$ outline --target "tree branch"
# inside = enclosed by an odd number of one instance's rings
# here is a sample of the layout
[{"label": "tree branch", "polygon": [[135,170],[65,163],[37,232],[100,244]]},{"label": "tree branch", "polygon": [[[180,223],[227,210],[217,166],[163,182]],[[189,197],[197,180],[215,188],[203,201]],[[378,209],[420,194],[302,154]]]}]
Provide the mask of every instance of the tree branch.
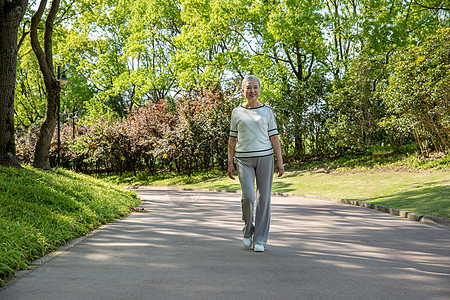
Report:
[{"label": "tree branch", "polygon": [[310,64],[308,68],[307,75],[304,80],[307,81],[312,74],[312,69],[315,58],[315,54],[313,50],[312,54]]},{"label": "tree branch", "polygon": [[50,69],[51,69],[53,74],[53,60],[52,41],[54,21],[56,17],[59,8],[60,0],[53,0],[46,21],[45,25],[44,38],[44,48],[46,59],[47,64],[49,68]]},{"label": "tree branch", "polygon": [[[294,65],[288,50],[287,51],[286,46],[287,45],[283,44],[283,49],[285,53],[288,58],[288,60],[286,62],[291,66],[292,70],[299,81],[301,81],[302,74],[300,74],[298,70],[297,71]],[[298,52],[297,55],[299,55]]]},{"label": "tree branch", "polygon": [[45,85],[49,88],[51,88],[52,84],[55,79],[54,78],[53,71],[47,63],[46,55],[42,49],[38,37],[38,26],[40,22],[48,0],[41,0],[39,7],[35,14],[32,16],[31,21],[30,35],[32,48],[36,56],[42,73],[44,78]]},{"label": "tree branch", "polygon": [[[425,5],[418,2],[415,3],[415,4],[423,8],[429,9],[432,10],[441,10],[450,11],[450,7],[446,7],[442,6],[439,7],[438,5],[434,6],[435,7],[431,6]],[[440,4],[442,4],[441,2]]]},{"label": "tree branch", "polygon": [[30,21],[28,20],[25,22],[24,23],[22,31],[22,35],[18,43],[18,50],[19,50],[22,44],[25,39],[25,38],[30,32],[31,31],[26,31],[26,27],[25,25],[30,23]]}]

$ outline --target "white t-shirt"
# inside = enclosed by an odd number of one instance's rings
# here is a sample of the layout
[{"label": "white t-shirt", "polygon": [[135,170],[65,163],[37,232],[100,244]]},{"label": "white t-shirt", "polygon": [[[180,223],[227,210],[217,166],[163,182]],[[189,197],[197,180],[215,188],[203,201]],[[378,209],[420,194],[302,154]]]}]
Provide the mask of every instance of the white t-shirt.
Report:
[{"label": "white t-shirt", "polygon": [[246,108],[241,105],[234,109],[231,115],[230,136],[237,138],[237,142],[235,152],[235,157],[259,157],[273,154],[273,148],[271,143],[269,137],[279,134],[277,128],[276,122],[273,110],[270,106],[265,105],[255,108]]}]

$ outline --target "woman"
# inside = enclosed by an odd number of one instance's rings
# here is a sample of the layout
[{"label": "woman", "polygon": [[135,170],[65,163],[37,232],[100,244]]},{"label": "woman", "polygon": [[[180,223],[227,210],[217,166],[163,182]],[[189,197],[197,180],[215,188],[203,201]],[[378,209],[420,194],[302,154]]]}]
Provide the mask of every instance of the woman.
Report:
[{"label": "woman", "polygon": [[[284,167],[282,159],[281,150],[274,113],[272,108],[259,102],[258,98],[260,94],[260,81],[256,76],[246,75],[242,83],[242,90],[247,102],[235,108],[232,113],[231,117],[230,134],[228,146],[228,176],[234,180],[235,169],[233,159],[235,160],[242,191],[242,218],[244,222],[242,245],[249,249],[253,246],[254,252],[263,252],[267,243],[270,223],[270,209],[274,167],[273,152],[277,157],[276,168],[279,177],[284,174]],[[255,206],[255,222],[253,226],[253,214]],[[256,178],[256,195],[254,188]]]}]

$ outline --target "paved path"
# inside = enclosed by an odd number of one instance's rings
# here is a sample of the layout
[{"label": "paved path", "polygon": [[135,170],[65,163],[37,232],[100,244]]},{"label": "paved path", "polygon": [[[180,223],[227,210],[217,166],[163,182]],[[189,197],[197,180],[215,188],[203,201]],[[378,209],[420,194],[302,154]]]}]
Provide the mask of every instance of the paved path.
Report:
[{"label": "paved path", "polygon": [[258,253],[244,249],[240,243],[240,195],[235,193],[195,192],[157,189],[141,189],[136,192],[145,199],[144,206],[150,213],[135,213],[105,227],[66,250],[58,252],[56,256],[0,291],[0,299],[216,299],[450,299],[450,232],[406,219],[369,209],[320,200],[278,196],[273,197],[271,234],[266,252]]}]

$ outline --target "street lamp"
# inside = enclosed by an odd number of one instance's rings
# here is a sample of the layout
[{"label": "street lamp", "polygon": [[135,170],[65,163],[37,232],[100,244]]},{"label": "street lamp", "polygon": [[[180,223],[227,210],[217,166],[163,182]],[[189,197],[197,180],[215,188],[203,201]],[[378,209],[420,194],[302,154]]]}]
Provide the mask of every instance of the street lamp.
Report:
[{"label": "street lamp", "polygon": [[75,121],[79,119],[78,112],[79,111],[75,111],[75,107],[72,108],[72,113],[68,113],[68,116],[66,120],[69,122],[72,122],[72,131],[73,139],[75,139]]},{"label": "street lamp", "polygon": [[[72,136],[74,142],[76,137],[75,134],[75,123],[79,118],[77,110],[76,112],[74,105],[72,108],[72,112],[67,114],[69,115],[68,116],[66,120],[70,123],[71,121],[72,123]],[[77,169],[77,162],[76,158],[73,162],[73,166],[76,171]]]},{"label": "street lamp", "polygon": [[[57,167],[60,167],[60,92],[58,95],[58,102],[57,113],[58,117],[57,122]],[[69,80],[66,76],[64,70],[61,74],[60,70],[60,66],[58,66],[57,70],[58,72],[57,77],[62,89],[62,85],[67,83],[70,81]]]}]

